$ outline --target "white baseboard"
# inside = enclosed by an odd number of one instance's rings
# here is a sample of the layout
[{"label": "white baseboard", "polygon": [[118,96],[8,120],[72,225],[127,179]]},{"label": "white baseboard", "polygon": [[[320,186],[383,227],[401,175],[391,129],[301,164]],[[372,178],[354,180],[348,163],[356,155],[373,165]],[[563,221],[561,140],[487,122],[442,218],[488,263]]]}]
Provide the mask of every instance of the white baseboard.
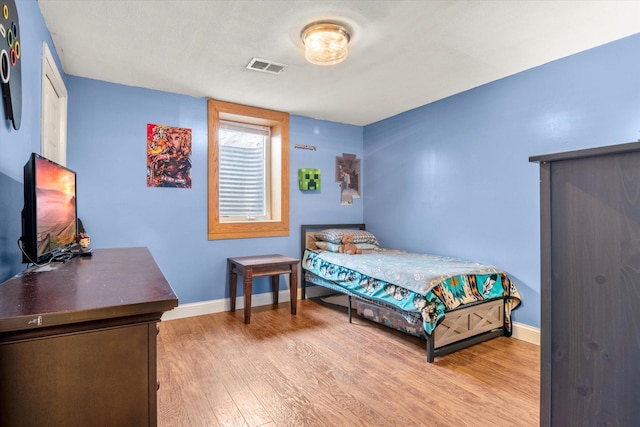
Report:
[{"label": "white baseboard", "polygon": [[512,329],[512,337],[521,340],[540,346],[540,329],[527,325],[515,322],[513,322]]},{"label": "white baseboard", "polygon": [[[230,310],[230,300],[226,297],[225,299],[213,300],[195,303],[181,304],[174,309],[163,314],[162,320],[165,321],[215,313],[222,312]],[[540,330],[524,324],[513,322],[513,328],[512,337],[521,340],[540,346]],[[272,304],[272,294],[270,293],[256,294],[252,296],[252,307],[254,307]],[[328,289],[318,286],[306,288],[307,297],[315,297],[329,295],[333,292]],[[280,302],[288,302],[290,298],[289,290],[280,291],[278,298]],[[244,309],[244,300],[241,296],[236,299],[236,309]],[[298,299],[302,296],[299,288],[298,295]]]},{"label": "white baseboard", "polygon": [[[162,317],[162,321],[171,320],[228,311],[230,311],[230,299],[226,298],[225,299],[213,300],[194,303],[182,304],[170,311],[164,313]],[[267,293],[252,295],[252,307],[267,305],[271,305],[273,301],[271,292]],[[279,291],[278,302],[286,302],[290,301],[290,294],[289,290]],[[236,309],[244,309],[244,298],[239,296],[236,300]],[[300,298],[300,290],[297,297]]]},{"label": "white baseboard", "polygon": [[[230,310],[230,300],[226,297],[225,299],[213,300],[194,303],[181,304],[174,309],[163,314],[162,319],[164,321],[222,312]],[[256,294],[252,295],[252,307],[254,307],[272,304],[272,294],[270,293]],[[311,298],[328,295],[335,293],[328,289],[320,286],[306,287],[306,296]],[[283,290],[279,292],[279,302],[286,302],[290,301],[290,294],[289,290]],[[236,309],[244,309],[244,298],[239,296],[236,300]],[[298,288],[298,299],[301,299],[301,290]]]},{"label": "white baseboard", "polygon": [[[161,319],[163,321],[179,319],[221,312],[230,310],[229,299],[224,299],[222,300],[214,300],[194,303],[182,304],[170,311],[164,313]],[[242,306],[242,301],[238,301],[239,302]]]}]

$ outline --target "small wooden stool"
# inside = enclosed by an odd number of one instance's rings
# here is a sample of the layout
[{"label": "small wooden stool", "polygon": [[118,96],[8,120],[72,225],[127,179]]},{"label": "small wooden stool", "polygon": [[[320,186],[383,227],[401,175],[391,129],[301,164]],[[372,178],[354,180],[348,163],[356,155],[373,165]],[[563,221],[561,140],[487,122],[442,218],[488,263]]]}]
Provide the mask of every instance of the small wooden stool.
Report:
[{"label": "small wooden stool", "polygon": [[280,255],[275,255],[252,256],[228,258],[228,267],[230,274],[230,311],[235,313],[237,286],[237,276],[240,275],[244,277],[244,323],[249,325],[251,313],[252,280],[254,277],[271,276],[273,297],[273,304],[278,305],[279,279],[280,274],[290,274],[290,294],[291,314],[295,316],[297,308],[297,268],[301,260]]}]

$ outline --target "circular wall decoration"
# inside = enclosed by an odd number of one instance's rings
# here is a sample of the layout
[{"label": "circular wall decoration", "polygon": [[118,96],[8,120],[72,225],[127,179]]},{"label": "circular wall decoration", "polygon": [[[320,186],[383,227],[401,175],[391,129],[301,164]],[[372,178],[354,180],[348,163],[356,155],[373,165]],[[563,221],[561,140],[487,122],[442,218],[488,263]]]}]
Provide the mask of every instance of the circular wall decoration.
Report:
[{"label": "circular wall decoration", "polygon": [[18,15],[15,0],[0,0],[0,6],[2,10],[0,17],[0,80],[2,88],[3,101],[6,117],[6,119],[11,121],[15,130],[19,129],[21,121],[22,101],[21,78],[21,60],[20,31]]}]

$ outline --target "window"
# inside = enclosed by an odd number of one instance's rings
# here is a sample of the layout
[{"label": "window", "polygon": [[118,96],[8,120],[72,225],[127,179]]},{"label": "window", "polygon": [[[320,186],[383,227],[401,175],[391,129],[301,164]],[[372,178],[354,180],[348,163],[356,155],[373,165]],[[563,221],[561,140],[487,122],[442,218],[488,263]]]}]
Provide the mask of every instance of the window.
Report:
[{"label": "window", "polygon": [[269,199],[269,176],[270,128],[265,126],[258,126],[221,120],[218,131],[219,167],[219,204],[220,218],[222,222],[235,222],[249,220],[270,220]]},{"label": "window", "polygon": [[208,186],[209,202],[208,239],[219,239],[282,236],[289,236],[289,115],[285,113],[213,100],[208,100],[209,149]]}]

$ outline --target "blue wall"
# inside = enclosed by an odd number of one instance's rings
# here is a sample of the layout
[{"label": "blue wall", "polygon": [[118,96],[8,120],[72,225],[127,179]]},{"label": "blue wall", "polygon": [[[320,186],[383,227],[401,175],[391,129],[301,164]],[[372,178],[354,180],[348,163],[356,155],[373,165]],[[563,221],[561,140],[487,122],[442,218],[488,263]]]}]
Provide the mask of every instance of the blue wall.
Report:
[{"label": "blue wall", "polygon": [[[68,166],[78,172],[78,208],[95,248],[134,246],[148,246],[183,304],[226,298],[226,257],[270,252],[298,256],[300,223],[365,222],[386,246],[461,256],[481,260],[507,270],[516,280],[525,302],[514,314],[515,321],[539,327],[539,208],[538,165],[527,162],[531,155],[629,142],[640,138],[640,34],[506,78],[362,128],[292,115],[291,132],[291,233],[290,237],[207,241],[206,138],[206,100],[63,75],[69,92],[68,142]],[[0,281],[22,269],[16,241],[20,234],[20,210],[22,206],[22,167],[32,151],[40,152],[41,72],[42,40],[59,60],[35,0],[16,1],[20,15],[24,106],[21,130],[15,132],[7,121],[0,129]],[[193,129],[193,189],[147,188],[145,178],[145,141],[148,122]],[[362,161],[362,196],[351,206],[339,206],[339,186],[333,180],[336,155],[355,153]],[[297,168],[320,167],[323,175],[321,191],[302,192],[297,189]],[[254,293],[269,292],[266,279],[256,284]],[[294,149],[294,144],[316,145],[317,151]]]},{"label": "blue wall", "polygon": [[59,63],[50,35],[46,27],[36,0],[20,0],[16,2],[19,19],[19,40],[21,45],[22,119],[20,130],[14,130],[10,122],[5,120],[4,108],[0,105],[0,115],[2,119],[0,125],[0,283],[23,269],[20,252],[17,245],[17,241],[21,234],[21,225],[20,214],[23,203],[23,167],[32,152],[39,152],[41,143],[41,75],[42,47],[43,41],[47,43],[57,63]]},{"label": "blue wall", "polygon": [[[299,257],[300,224],[304,222],[344,221],[363,221],[362,201],[347,207],[339,205],[339,186],[331,181],[335,167],[335,157],[347,152],[362,156],[362,127],[292,116],[290,120],[290,189],[291,233],[289,237],[208,241],[207,235],[207,100],[163,92],[130,87],[70,76],[67,83],[70,96],[68,120],[68,165],[77,172],[78,213],[91,237],[93,248],[137,246],[148,247],[179,298],[180,304],[228,298],[226,257],[273,253]],[[146,128],[149,123],[188,128],[192,129],[192,175],[193,185],[191,189],[151,188],[146,187]],[[320,191],[306,194],[298,190],[297,168],[318,167],[325,173]],[[254,293],[269,292],[268,282],[265,277],[254,285]],[[316,145],[316,151],[294,149],[295,144]]]},{"label": "blue wall", "polygon": [[396,247],[475,259],[501,267],[514,277],[524,300],[523,306],[514,312],[514,321],[538,327],[540,322],[539,183],[538,164],[528,163],[528,156],[636,141],[640,135],[640,35],[635,35],[474,89],[364,127],[364,165],[367,177],[364,204],[365,222],[385,246]]}]

